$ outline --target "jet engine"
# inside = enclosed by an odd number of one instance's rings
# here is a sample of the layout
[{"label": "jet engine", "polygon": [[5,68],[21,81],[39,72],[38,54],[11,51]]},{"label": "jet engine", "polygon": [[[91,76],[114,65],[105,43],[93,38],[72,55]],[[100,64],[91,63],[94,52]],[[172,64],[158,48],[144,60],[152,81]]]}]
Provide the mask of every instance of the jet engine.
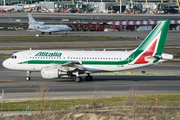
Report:
[{"label": "jet engine", "polygon": [[63,71],[62,70],[58,68],[45,67],[41,69],[41,76],[44,78],[48,79],[59,78],[60,76],[67,77],[72,77],[73,75],[71,72]]},{"label": "jet engine", "polygon": [[47,28],[44,26],[37,26],[37,28],[43,29]]},{"label": "jet engine", "polygon": [[60,73],[61,73],[60,69],[56,68],[54,68],[44,67],[46,68],[42,68],[41,71],[41,76],[44,78],[59,78],[60,77]]}]

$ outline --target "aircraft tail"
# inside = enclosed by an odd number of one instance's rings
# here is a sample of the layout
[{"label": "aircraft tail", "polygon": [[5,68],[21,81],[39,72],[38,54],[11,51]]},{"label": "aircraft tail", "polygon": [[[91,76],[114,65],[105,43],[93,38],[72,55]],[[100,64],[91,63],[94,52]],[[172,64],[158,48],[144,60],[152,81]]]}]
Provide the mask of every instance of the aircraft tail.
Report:
[{"label": "aircraft tail", "polygon": [[170,20],[162,20],[164,21],[160,21],[159,23],[151,32],[139,46],[135,49],[134,53],[130,56],[131,60],[132,62],[133,60],[133,64],[138,64],[149,63],[149,60],[146,59],[150,58],[150,59],[154,58],[154,61],[152,62],[157,62],[159,57],[160,59],[162,54],[163,53],[166,40],[168,31],[169,29],[170,24]]},{"label": "aircraft tail", "polygon": [[32,16],[32,14],[28,14],[29,22],[30,23],[36,23],[36,22]]}]

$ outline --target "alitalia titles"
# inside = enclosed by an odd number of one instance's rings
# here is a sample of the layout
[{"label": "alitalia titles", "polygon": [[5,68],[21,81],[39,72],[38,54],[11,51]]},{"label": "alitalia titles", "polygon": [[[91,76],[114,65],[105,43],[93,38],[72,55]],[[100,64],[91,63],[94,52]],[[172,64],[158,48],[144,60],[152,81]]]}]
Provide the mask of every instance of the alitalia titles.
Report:
[{"label": "alitalia titles", "polygon": [[51,53],[47,52],[40,52],[38,53],[34,56],[39,57],[61,57],[62,53],[55,52]]}]

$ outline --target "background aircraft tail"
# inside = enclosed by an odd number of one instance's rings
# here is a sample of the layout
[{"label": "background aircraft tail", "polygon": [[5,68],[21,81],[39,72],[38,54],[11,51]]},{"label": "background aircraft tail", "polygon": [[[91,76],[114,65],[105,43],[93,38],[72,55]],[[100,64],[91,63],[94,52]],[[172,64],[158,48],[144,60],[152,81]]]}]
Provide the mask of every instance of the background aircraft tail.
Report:
[{"label": "background aircraft tail", "polygon": [[28,14],[29,22],[30,23],[36,23],[36,22],[32,16],[32,14]]}]

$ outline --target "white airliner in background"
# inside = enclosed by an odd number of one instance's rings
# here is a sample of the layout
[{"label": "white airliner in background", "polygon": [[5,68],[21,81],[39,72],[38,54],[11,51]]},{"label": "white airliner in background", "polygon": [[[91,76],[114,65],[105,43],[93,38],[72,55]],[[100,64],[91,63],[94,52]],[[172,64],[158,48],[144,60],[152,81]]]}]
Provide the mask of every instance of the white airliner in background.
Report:
[{"label": "white airliner in background", "polygon": [[31,29],[42,33],[43,35],[45,32],[49,32],[47,33],[52,34],[54,32],[65,31],[65,33],[66,35],[68,31],[72,31],[72,28],[67,25],[44,25],[44,22],[36,22],[30,13],[29,15],[28,13],[29,23],[29,29]]},{"label": "white airliner in background", "polygon": [[23,6],[0,6],[0,10],[3,10],[8,11],[12,10],[19,11],[17,10],[21,11],[25,10]]},{"label": "white airliner in background", "polygon": [[164,53],[163,52],[168,31],[170,23],[170,20],[166,20],[160,22],[151,32],[145,39],[135,50],[129,51],[76,51],[54,50],[29,50],[18,52],[14,54],[8,59],[3,62],[3,66],[9,69],[18,70],[22,70],[27,71],[27,75],[26,80],[30,80],[30,75],[31,71],[40,71],[43,78],[50,78],[48,79],[63,77],[71,77],[76,76],[75,81],[80,83],[82,79],[80,76],[82,74],[87,74],[85,79],[88,81],[94,80],[90,73],[99,72],[103,72],[122,71],[142,67],[169,60],[173,59],[173,55]]}]

